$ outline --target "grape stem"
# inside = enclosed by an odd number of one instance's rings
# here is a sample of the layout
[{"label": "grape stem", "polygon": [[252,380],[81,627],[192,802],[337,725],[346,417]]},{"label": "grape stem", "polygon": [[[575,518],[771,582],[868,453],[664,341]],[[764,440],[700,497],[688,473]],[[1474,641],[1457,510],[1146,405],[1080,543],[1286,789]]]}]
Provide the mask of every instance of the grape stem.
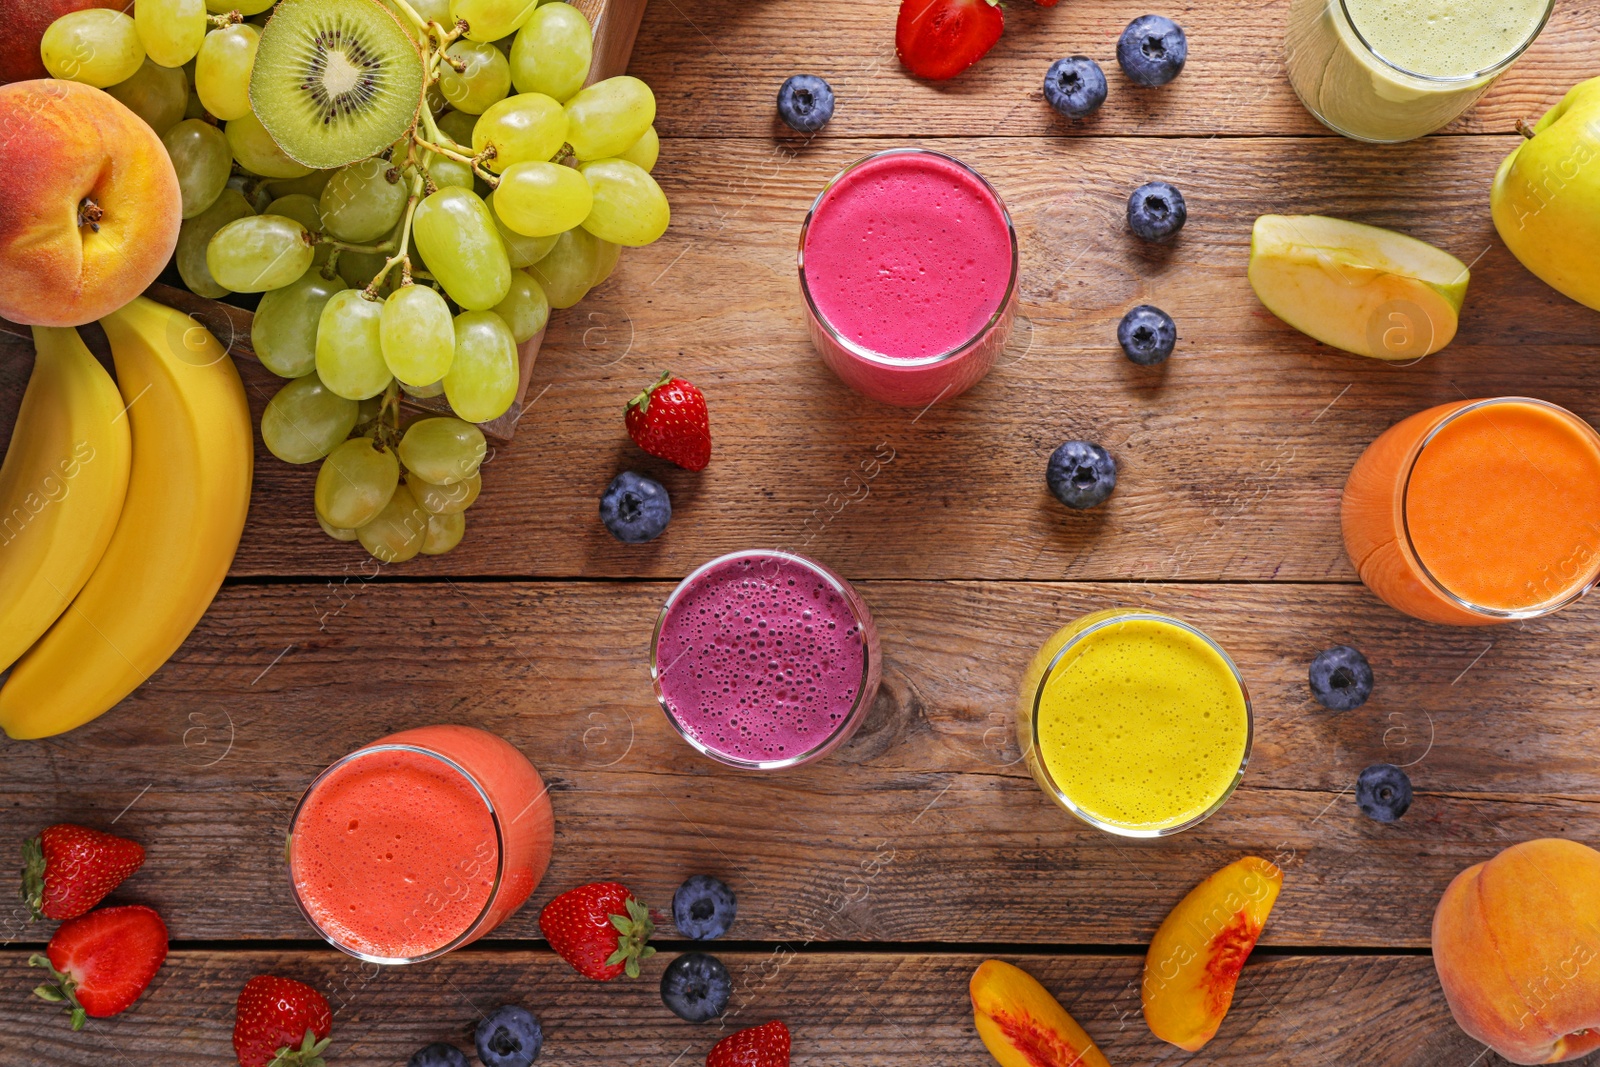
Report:
[{"label": "grape stem", "polygon": [[210,15],[207,21],[213,26],[220,29],[240,24],[245,20],[241,12],[235,10],[222,14]]},{"label": "grape stem", "polygon": [[417,144],[424,149],[447,158],[469,165],[477,176],[483,179],[492,188],[498,188],[500,178],[483,166],[484,162],[493,158],[496,152],[492,145],[487,146],[483,152],[474,157],[425,139],[415,134]]},{"label": "grape stem", "polygon": [[412,190],[400,230],[398,249],[391,255],[363,293],[364,298],[376,301],[378,290],[396,264],[401,264],[403,284],[410,284],[410,269],[409,248],[415,213],[422,197],[424,180],[420,172],[413,177]]}]

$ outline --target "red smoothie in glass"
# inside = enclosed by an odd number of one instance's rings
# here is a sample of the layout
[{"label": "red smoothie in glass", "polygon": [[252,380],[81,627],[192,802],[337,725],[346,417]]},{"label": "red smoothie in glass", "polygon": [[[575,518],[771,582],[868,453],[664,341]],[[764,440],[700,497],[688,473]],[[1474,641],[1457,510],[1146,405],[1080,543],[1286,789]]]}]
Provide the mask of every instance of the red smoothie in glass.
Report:
[{"label": "red smoothie in glass", "polygon": [[1003,348],[1015,310],[1017,249],[1014,231],[999,196],[977,173],[951,157],[921,149],[897,149],[871,156],[844,170],[820,195],[802,231],[800,265],[813,339],[824,360],[846,383],[869,396],[892,403],[923,404],[955,395],[979,381]]},{"label": "red smoothie in glass", "polygon": [[411,962],[436,956],[486,934],[527,899],[549,863],[554,829],[549,799],[537,771],[516,748],[493,734],[463,726],[434,726],[391,735],[346,757],[325,771],[308,790],[296,812],[290,837],[289,862],[295,896],[307,918],[330,943],[354,955],[386,962]]}]

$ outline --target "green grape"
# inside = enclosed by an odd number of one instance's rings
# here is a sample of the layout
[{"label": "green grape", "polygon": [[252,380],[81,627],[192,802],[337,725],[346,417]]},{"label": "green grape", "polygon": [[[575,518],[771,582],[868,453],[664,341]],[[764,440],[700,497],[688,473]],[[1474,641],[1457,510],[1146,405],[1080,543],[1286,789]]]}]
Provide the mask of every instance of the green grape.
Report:
[{"label": "green grape", "polygon": [[252,326],[252,347],[263,366],[281,377],[300,378],[315,371],[318,329],[322,313],[331,297],[347,288],[342,278],[326,279],[319,270],[311,269],[293,284],[264,295],[255,313]]},{"label": "green grape", "polygon": [[466,149],[470,149],[476,124],[479,120],[479,116],[461,111],[451,111],[437,118],[437,125],[442,132],[458,145]]},{"label": "green grape", "polygon": [[[444,377],[445,394],[453,410],[463,419],[477,423],[492,421],[508,411],[515,399],[519,374],[518,351],[509,327],[498,315],[490,311],[467,311],[455,319],[456,350],[450,373]],[[422,475],[430,480],[440,480],[424,469]]]},{"label": "green grape", "polygon": [[182,222],[176,252],[177,268],[186,286],[197,295],[216,300],[231,292],[216,282],[207,264],[207,252],[211,239],[220,229],[237,220],[253,216],[255,212],[241,192],[227,187],[209,209],[194,218]]},{"label": "green grape", "polygon": [[467,22],[469,28],[466,35],[473,42],[494,42],[518,31],[535,11],[538,0],[451,0],[450,15],[454,20]]},{"label": "green grape", "polygon": [[384,360],[390,371],[403,386],[424,387],[441,381],[448,371],[454,356],[454,333],[452,316],[444,298],[431,288],[412,284],[398,289],[385,301],[380,322],[380,336]]},{"label": "green grape", "polygon": [[476,472],[466,479],[446,485],[426,481],[413,472],[407,472],[406,482],[420,506],[430,514],[445,515],[463,512],[473,504],[481,493],[482,483],[481,472]]},{"label": "green grape", "polygon": [[569,121],[567,139],[579,160],[594,160],[615,157],[635,144],[654,121],[656,106],[653,94],[648,85],[638,78],[623,75],[603,80],[582,90],[570,99],[565,106]]},{"label": "green grape", "polygon": [[207,10],[213,14],[226,14],[236,10],[246,17],[257,15],[266,12],[277,0],[206,0]]},{"label": "green grape", "polygon": [[504,224],[515,232],[532,237],[548,236],[566,231],[584,222],[592,210],[594,199],[592,182],[574,168],[550,162],[518,163],[506,171],[495,191],[496,211]]},{"label": "green grape", "polygon": [[529,341],[545,329],[550,313],[550,303],[542,288],[535,280],[524,271],[518,270],[513,272],[511,289],[504,301],[493,310],[502,318],[510,329],[515,341],[519,346]]},{"label": "green grape", "polygon": [[[318,321],[315,367],[320,378],[338,395],[354,400],[362,400],[376,396],[386,389],[392,378],[383,358],[380,328],[383,304],[364,298],[359,289],[345,289],[334,293],[324,306]],[[334,523],[345,528],[356,528],[360,523]]]},{"label": "green grape", "polygon": [[226,122],[241,118],[251,113],[249,88],[260,39],[259,30],[248,24],[239,24],[212,31],[206,36],[197,56],[194,81],[196,91],[208,112],[218,119]]},{"label": "green grape", "polygon": [[178,69],[195,57],[206,35],[207,21],[204,0],[138,0],[134,8],[134,18],[139,37],[149,58],[161,66]]},{"label": "green grape", "polygon": [[318,514],[317,519],[320,528],[333,540],[341,542],[352,542],[358,539],[357,531],[337,528],[330,525]]},{"label": "green grape", "polygon": [[401,391],[410,396],[421,399],[432,399],[443,395],[444,390],[442,379],[433,383],[421,386],[412,386],[400,382]]},{"label": "green grape", "polygon": [[235,221],[222,228],[212,239],[207,251],[207,264],[216,282],[237,293],[266,292],[286,286],[299,279],[311,266],[314,255],[309,233],[300,223],[282,216],[264,215]]},{"label": "green grape", "polygon": [[582,226],[602,240],[625,246],[636,247],[653,243],[664,234],[670,223],[670,209],[666,196],[650,174],[635,164],[619,159],[607,159],[581,164],[580,171],[593,190],[593,209],[582,221]]},{"label": "green grape", "polygon": [[420,508],[408,488],[402,485],[396,488],[387,504],[372,520],[357,529],[358,537],[363,546],[373,557],[386,564],[407,562],[419,554],[425,542],[428,528],[428,514]]},{"label": "green grape", "polygon": [[596,287],[608,279],[616,267],[620,259],[621,246],[598,239],[596,243],[598,248],[596,268],[592,285]]},{"label": "green grape", "polygon": [[160,136],[184,119],[189,93],[187,79],[182,69],[163,67],[147,59],[132,77],[107,89],[108,93],[137,114]]},{"label": "green grape", "polygon": [[[296,193],[280,196],[268,203],[262,214],[280,215],[299,221],[311,234],[320,236],[325,232],[318,200],[306,194]],[[321,240],[314,247],[313,265],[320,267],[328,261],[333,251],[333,245]]]},{"label": "green grape", "polygon": [[659,137],[652,125],[635,143],[617,157],[633,163],[647,172],[652,172],[658,160],[660,146]]},{"label": "green grape", "polygon": [[476,178],[471,166],[450,158],[433,153],[427,153],[426,172],[436,188],[455,187],[471,190],[476,188]]},{"label": "green grape", "polygon": [[427,555],[443,555],[457,547],[464,536],[465,528],[465,515],[459,512],[450,514],[429,514],[424,541],[420,553]]},{"label": "green grape", "polygon": [[580,302],[593,286],[600,260],[601,244],[588,230],[578,227],[560,235],[551,252],[529,269],[529,273],[539,282],[553,308],[562,309],[569,308]]},{"label": "green grape", "polygon": [[275,395],[263,412],[260,427],[263,440],[270,452],[285,463],[302,464],[322,459],[349,436],[355,425],[359,406],[357,402],[334,395],[313,372],[287,382]]},{"label": "green grape", "polygon": [[358,529],[377,517],[398,490],[399,464],[393,452],[379,448],[368,438],[356,437],[337,445],[328,455],[319,471],[314,493],[314,509],[321,520],[336,529]]},{"label": "green grape", "polygon": [[520,93],[539,92],[560,101],[567,101],[581,89],[589,73],[592,57],[592,30],[583,14],[569,4],[552,3],[540,7],[528,20],[514,41],[510,58],[512,79]]},{"label": "green grape", "polygon": [[182,201],[182,217],[189,220],[213,205],[226,187],[231,174],[232,158],[227,139],[220,129],[202,120],[190,119],[173,126],[162,138],[177,177]]},{"label": "green grape", "polygon": [[507,95],[510,88],[510,73],[507,58],[492,44],[459,39],[447,49],[446,55],[465,64],[466,70],[459,72],[449,63],[441,63],[439,85],[447,101],[459,111],[479,116],[490,106]]},{"label": "green grape", "polygon": [[[436,22],[448,29],[454,24],[450,12],[450,0],[409,0],[412,9],[427,22]],[[402,21],[406,21],[402,15]]]},{"label": "green grape", "polygon": [[371,243],[393,232],[404,212],[408,198],[407,186],[399,180],[398,168],[380,158],[371,158],[354,163],[338,171],[327,183],[321,194],[320,207],[328,232],[337,238],[355,244]]},{"label": "green grape", "polygon": [[312,170],[296,162],[280,149],[253,113],[247,113],[239,118],[226,123],[225,131],[235,160],[246,170],[261,177],[271,179],[294,179],[309,175]]},{"label": "green grape", "polygon": [[270,182],[270,194],[275,198],[303,195],[315,201],[319,199],[322,190],[336,171],[331,170],[311,171],[305,176],[288,180]]},{"label": "green grape", "polygon": [[507,252],[511,267],[517,269],[528,267],[542,259],[555,244],[556,235],[541,237],[526,237],[510,229],[501,218],[495,206],[495,194],[491,193],[485,201]]},{"label": "green grape", "polygon": [[53,21],[43,35],[40,47],[42,60],[52,77],[87,84],[97,88],[106,88],[127,80],[137,72],[145,60],[145,51],[133,18],[121,12],[105,8],[94,7],[68,13]]},{"label": "green grape", "polygon": [[428,196],[417,208],[412,234],[417,248],[451,299],[467,310],[485,310],[496,306],[509,291],[511,270],[507,253],[485,204],[474,192],[449,186]]},{"label": "green grape", "polygon": [[495,147],[495,156],[488,161],[488,169],[499,174],[516,163],[548,161],[555,156],[565,142],[567,117],[560,103],[544,94],[524,93],[495,103],[482,114],[473,131],[472,154],[478,156],[491,144]]},{"label": "green grape", "polygon": [[[460,418],[434,417],[420,420],[408,428],[399,445],[400,459],[408,471],[425,481],[441,486],[450,486],[476,476],[487,454],[487,444],[483,434],[478,427]],[[478,312],[469,315],[484,316],[490,313]]]}]

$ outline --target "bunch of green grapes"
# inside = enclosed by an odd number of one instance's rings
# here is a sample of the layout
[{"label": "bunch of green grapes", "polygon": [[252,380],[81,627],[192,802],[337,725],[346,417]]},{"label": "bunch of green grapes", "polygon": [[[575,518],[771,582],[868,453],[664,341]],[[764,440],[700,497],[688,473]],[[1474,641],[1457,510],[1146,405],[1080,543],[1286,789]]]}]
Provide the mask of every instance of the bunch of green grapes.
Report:
[{"label": "bunch of green grapes", "polygon": [[[261,428],[268,449],[288,463],[324,462],[317,495],[318,521],[339,540],[360,539],[379,559],[407,557],[394,540],[413,501],[434,525],[460,530],[462,510],[429,507],[444,500],[443,486],[476,485],[477,474],[437,479],[439,457],[419,481],[401,438],[397,462],[389,438],[399,437],[397,394],[445,398],[463,425],[492,421],[509,411],[520,384],[520,348],[544,331],[552,308],[570,309],[613,273],[622,249],[659,240],[671,221],[668,201],[652,174],[659,153],[653,92],[642,80],[624,75],[589,84],[593,37],[586,17],[566,3],[531,0],[384,0],[429,57],[427,103],[414,130],[380,155],[331,171],[312,171],[281,149],[251,109],[250,86],[262,28],[275,0],[136,0],[132,15],[98,7],[62,17],[46,34],[42,53],[53,75],[106,87],[161,134],[178,176],[184,216],[175,262],[187,286],[204,297],[260,293],[251,340],[261,364],[288,381],[269,406]],[[346,490],[371,508],[349,503]]]}]

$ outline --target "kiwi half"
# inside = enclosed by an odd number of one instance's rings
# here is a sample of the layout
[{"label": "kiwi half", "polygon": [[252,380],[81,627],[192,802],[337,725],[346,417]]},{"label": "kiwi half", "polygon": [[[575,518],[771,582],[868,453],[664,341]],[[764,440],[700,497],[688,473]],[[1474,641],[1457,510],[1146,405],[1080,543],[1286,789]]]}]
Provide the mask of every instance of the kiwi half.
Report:
[{"label": "kiwi half", "polygon": [[375,0],[280,0],[261,36],[250,87],[251,107],[285,154],[303,165],[323,171],[376,155],[404,135],[416,119],[423,99],[424,75],[422,54],[392,13]]}]

